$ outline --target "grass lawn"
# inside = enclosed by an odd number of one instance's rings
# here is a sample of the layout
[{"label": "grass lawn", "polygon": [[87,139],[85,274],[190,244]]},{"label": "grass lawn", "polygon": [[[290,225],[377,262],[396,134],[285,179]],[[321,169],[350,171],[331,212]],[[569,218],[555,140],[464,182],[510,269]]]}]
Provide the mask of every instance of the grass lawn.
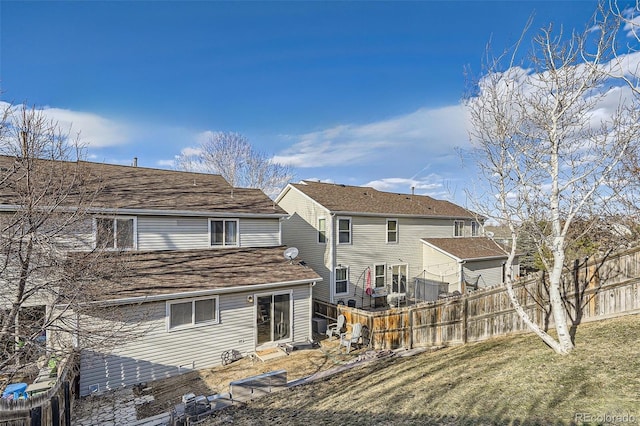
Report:
[{"label": "grass lawn", "polygon": [[336,425],[511,424],[517,425],[544,424],[640,424],[640,315],[632,315],[616,319],[580,325],[576,337],[576,349],[572,354],[562,357],[555,354],[532,334],[493,339],[486,342],[451,348],[404,358],[395,357],[359,367],[326,379],[273,394],[243,406],[235,406],[218,413],[205,424],[273,425],[277,424]]}]

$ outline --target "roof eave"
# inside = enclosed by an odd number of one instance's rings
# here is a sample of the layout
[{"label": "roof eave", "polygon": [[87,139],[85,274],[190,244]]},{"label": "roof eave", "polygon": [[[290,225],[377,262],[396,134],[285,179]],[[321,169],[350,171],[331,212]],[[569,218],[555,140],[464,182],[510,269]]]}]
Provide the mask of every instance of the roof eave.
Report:
[{"label": "roof eave", "polygon": [[313,278],[290,281],[268,283],[243,286],[237,286],[224,288],[200,290],[166,294],[162,294],[115,299],[110,299],[99,301],[89,302],[88,305],[103,305],[110,306],[134,304],[162,301],[177,299],[237,293],[264,290],[273,288],[311,284],[322,281],[321,277]]},{"label": "roof eave", "polygon": [[431,215],[409,214],[401,214],[390,212],[379,213],[369,212],[364,212],[342,211],[332,210],[327,208],[331,214],[349,216],[356,216],[379,217],[396,217],[413,218],[436,219],[475,219],[475,217],[470,215],[465,216],[459,215]]},{"label": "roof eave", "polygon": [[[262,218],[280,218],[290,216],[286,213],[253,213],[226,211],[204,211],[182,210],[150,209],[90,208],[86,211],[91,214],[111,214],[132,215],[155,216],[176,216],[199,217],[239,217]],[[20,210],[23,206],[15,205],[0,205],[0,212],[11,212]],[[58,211],[65,211],[74,212],[78,208],[70,207],[58,207]]]}]

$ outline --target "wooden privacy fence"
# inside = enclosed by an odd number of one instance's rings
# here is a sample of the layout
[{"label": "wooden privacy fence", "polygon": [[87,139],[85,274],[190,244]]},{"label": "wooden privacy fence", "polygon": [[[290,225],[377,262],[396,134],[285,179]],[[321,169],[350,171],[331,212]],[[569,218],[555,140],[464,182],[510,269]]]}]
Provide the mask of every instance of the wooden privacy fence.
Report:
[{"label": "wooden privacy fence", "polygon": [[[369,328],[372,348],[385,349],[447,346],[481,341],[492,337],[530,331],[514,309],[504,286],[499,286],[432,302],[374,312],[340,305],[336,307],[336,315],[344,313],[347,323],[361,323]],[[592,261],[575,262],[572,269],[567,271],[563,278],[563,299],[572,326],[587,322],[640,312],[640,248]],[[517,298],[532,320],[545,330],[554,325],[549,302],[546,277],[542,274],[519,281],[514,287]]]},{"label": "wooden privacy fence", "polygon": [[71,426],[72,407],[75,396],[73,384],[77,376],[78,367],[77,357],[72,356],[60,368],[60,373],[55,385],[46,392],[39,393],[27,399],[11,400],[0,399],[0,426]]}]

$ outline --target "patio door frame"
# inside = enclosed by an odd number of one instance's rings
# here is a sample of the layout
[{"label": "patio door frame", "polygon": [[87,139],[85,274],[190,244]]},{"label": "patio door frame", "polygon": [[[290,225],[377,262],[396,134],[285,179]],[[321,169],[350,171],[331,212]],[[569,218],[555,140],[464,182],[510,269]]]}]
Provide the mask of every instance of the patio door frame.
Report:
[{"label": "patio door frame", "polygon": [[[254,325],[255,323],[254,333],[255,345],[257,350],[275,347],[278,343],[293,342],[293,320],[294,316],[293,307],[293,290],[289,289],[280,291],[257,293],[254,296]],[[288,337],[282,339],[278,339],[275,337],[277,325],[274,321],[275,306],[274,301],[274,297],[279,295],[289,295],[289,313],[288,318],[282,318],[288,326]],[[260,297],[271,297],[270,310],[268,314],[270,325],[270,341],[259,343],[258,338],[258,320],[261,314],[259,301]]]},{"label": "patio door frame", "polygon": [[[409,264],[407,263],[398,263],[396,264],[389,264],[388,266],[389,278],[388,276],[389,289],[389,293],[402,293],[407,294],[408,292],[408,288],[409,282],[408,284]],[[393,289],[394,284],[393,281],[393,268],[398,266],[399,270],[399,277],[404,267],[405,288],[404,292],[400,291],[400,282],[398,282],[398,291],[394,292]]]}]

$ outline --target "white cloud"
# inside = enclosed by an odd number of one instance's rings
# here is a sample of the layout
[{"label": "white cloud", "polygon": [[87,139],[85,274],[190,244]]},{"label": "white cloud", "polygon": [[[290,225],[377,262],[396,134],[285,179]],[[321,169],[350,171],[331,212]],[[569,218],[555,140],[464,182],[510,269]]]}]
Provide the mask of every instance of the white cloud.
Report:
[{"label": "white cloud", "polygon": [[451,153],[454,146],[465,145],[468,138],[466,112],[460,104],[436,109],[423,108],[408,114],[377,122],[360,125],[352,124],[335,126],[331,128],[301,135],[295,138],[298,142],[274,157],[275,161],[301,168],[310,167],[341,166],[369,164],[373,161],[387,158],[392,153],[402,150],[409,153],[418,151],[423,155],[441,155]]},{"label": "white cloud", "polygon": [[[60,131],[67,132],[73,137],[78,134],[82,143],[92,148],[101,148],[120,145],[124,144],[130,141],[132,137],[132,129],[126,124],[109,119],[93,113],[84,112],[46,106],[41,108],[36,108],[47,118],[54,121],[58,124]],[[5,102],[0,101],[0,108],[5,109],[11,105]]]},{"label": "white cloud", "polygon": [[439,199],[450,198],[451,194],[444,185],[444,179],[437,174],[433,173],[421,178],[403,178],[399,177],[385,178],[372,181],[362,185],[375,188],[380,191],[403,193],[408,193],[413,190],[417,195],[427,195]]},{"label": "white cloud", "polygon": [[131,130],[123,123],[102,117],[96,114],[69,110],[65,109],[44,107],[42,110],[45,115],[57,121],[61,127],[69,130],[74,133],[79,133],[82,142],[93,148],[114,146],[123,144],[129,142],[131,138]]},{"label": "white cloud", "polygon": [[156,163],[157,165],[161,167],[165,167],[173,169],[175,168],[176,162],[173,158],[172,160],[158,160]]},{"label": "white cloud", "polygon": [[192,147],[188,146],[190,147],[186,147],[181,150],[181,155],[190,156],[198,156],[202,153],[202,149],[201,149],[197,147]]},{"label": "white cloud", "polygon": [[625,11],[626,19],[625,17],[626,22],[623,28],[623,30],[627,32],[627,37],[639,39],[640,41],[640,15],[636,16],[632,16],[635,12],[634,8],[630,8]]},{"label": "white cloud", "polygon": [[300,181],[300,182],[305,181],[314,182],[331,183],[335,183],[333,179],[322,179],[315,177],[311,177],[309,178],[305,178]]},{"label": "white cloud", "polygon": [[211,131],[212,130],[209,130],[198,133],[195,138],[195,139],[198,144],[202,144],[206,142],[212,138],[215,132]]}]

